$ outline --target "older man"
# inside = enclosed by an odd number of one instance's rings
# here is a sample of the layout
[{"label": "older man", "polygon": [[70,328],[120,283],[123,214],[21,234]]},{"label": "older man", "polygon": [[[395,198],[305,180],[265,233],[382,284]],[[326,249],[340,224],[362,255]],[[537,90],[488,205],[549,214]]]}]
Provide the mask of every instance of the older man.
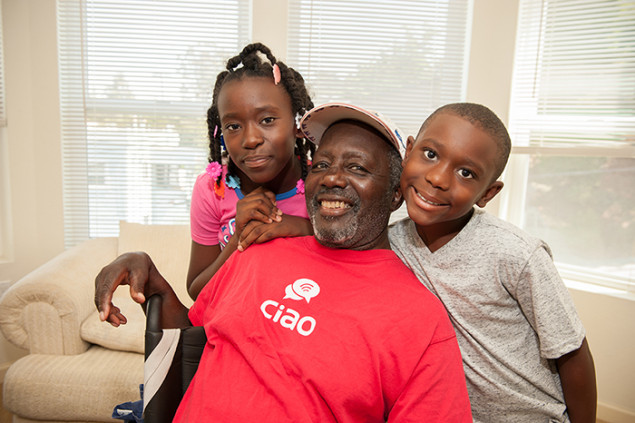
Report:
[{"label": "older man", "polygon": [[[145,254],[127,255],[110,265],[117,269],[118,278],[97,278],[96,302],[104,320],[119,312],[109,304],[116,284],[131,282],[133,297],[141,304],[146,296],[157,293],[163,297],[163,316],[171,316],[167,326],[180,327],[190,324],[204,326],[208,340],[198,370],[183,399],[174,421],[289,422],[472,422],[458,343],[442,304],[415,278],[390,249],[387,233],[388,215],[400,205],[399,178],[400,168],[399,141],[383,118],[350,105],[325,105],[312,110],[303,120],[303,132],[319,145],[306,184],[307,206],[315,234],[309,237],[281,238],[235,253],[206,286],[188,312]],[[135,277],[123,276],[133,268]]]}]

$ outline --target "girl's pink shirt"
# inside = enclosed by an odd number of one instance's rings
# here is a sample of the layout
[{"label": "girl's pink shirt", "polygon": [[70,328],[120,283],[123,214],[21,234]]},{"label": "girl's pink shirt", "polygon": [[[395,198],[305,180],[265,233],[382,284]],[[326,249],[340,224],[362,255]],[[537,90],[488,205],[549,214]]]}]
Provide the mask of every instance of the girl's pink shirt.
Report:
[{"label": "girl's pink shirt", "polygon": [[[215,193],[211,177],[207,173],[203,173],[198,176],[193,189],[190,213],[190,223],[192,240],[198,244],[211,246],[220,244],[221,248],[225,246],[235,231],[236,203],[244,197],[240,189],[234,189],[226,187],[222,198]],[[277,206],[285,214],[308,218],[304,193],[298,193],[296,187],[290,191],[276,195]]]}]

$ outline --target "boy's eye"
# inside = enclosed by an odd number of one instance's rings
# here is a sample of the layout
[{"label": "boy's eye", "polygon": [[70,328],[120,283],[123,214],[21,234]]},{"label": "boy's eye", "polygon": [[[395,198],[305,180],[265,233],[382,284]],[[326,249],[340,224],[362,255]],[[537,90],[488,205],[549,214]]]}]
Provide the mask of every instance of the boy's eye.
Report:
[{"label": "boy's eye", "polygon": [[437,155],[435,151],[429,149],[425,149],[424,152],[425,157],[429,159],[433,159],[437,157]]},{"label": "boy's eye", "polygon": [[458,172],[461,177],[467,179],[474,178],[474,174],[472,171],[462,168],[464,169],[459,169],[459,171]]}]

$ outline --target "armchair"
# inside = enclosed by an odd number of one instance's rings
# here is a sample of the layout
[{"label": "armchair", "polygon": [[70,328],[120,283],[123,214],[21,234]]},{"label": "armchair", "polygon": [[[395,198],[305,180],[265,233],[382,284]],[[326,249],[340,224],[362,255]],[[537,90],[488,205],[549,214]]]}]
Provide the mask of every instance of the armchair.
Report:
[{"label": "armchair", "polygon": [[101,268],[122,253],[139,250],[148,252],[164,277],[171,282],[181,301],[188,306],[192,304],[185,287],[190,247],[189,229],[187,225],[145,225],[121,222],[119,238],[92,239],[64,252],[15,283],[0,299],[0,329],[7,340],[29,352],[10,366],[4,379],[3,398],[5,408],[14,414],[13,422],[112,422],[111,414],[116,404],[139,399],[139,385],[143,382],[145,317],[140,306],[129,298],[128,287],[120,287],[115,294],[114,302],[128,318],[128,324],[115,328],[99,320],[94,303],[94,279]]}]

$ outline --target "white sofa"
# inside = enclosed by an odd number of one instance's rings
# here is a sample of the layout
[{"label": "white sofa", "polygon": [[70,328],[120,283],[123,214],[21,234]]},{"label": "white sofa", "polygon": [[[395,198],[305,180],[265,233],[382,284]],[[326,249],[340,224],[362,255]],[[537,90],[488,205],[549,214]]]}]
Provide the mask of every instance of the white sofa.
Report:
[{"label": "white sofa", "polygon": [[145,318],[140,306],[130,300],[127,286],[119,289],[113,302],[122,308],[129,321],[127,325],[115,328],[99,320],[94,303],[94,279],[101,268],[122,253],[129,251],[147,251],[153,259],[162,275],[172,283],[182,301],[189,306],[192,302],[187,294],[185,283],[190,247],[189,229],[187,225],[144,225],[121,222],[119,238],[98,238],[69,249],[15,283],[0,299],[0,328],[7,340],[30,352],[10,366],[4,380],[3,395],[4,407],[12,413],[14,422],[112,422],[111,414],[116,404],[139,399],[139,386],[143,381],[143,353]]}]

